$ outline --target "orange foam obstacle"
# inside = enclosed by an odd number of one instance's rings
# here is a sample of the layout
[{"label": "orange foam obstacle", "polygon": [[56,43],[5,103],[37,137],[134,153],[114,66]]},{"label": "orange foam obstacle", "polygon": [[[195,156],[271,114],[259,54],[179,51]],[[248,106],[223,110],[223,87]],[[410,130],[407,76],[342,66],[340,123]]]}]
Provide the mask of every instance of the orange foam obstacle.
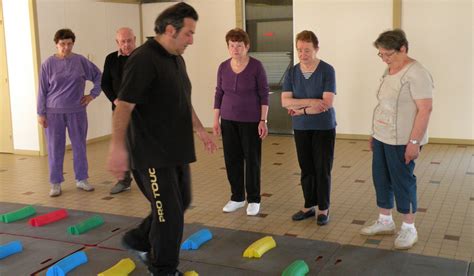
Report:
[{"label": "orange foam obstacle", "polygon": [[98,274],[98,276],[125,276],[130,274],[134,270],[136,266],[134,262],[129,258],[126,258],[121,260],[116,264],[110,268],[105,271]]},{"label": "orange foam obstacle", "polygon": [[276,247],[276,243],[272,236],[267,236],[265,237],[260,239],[251,244],[243,253],[243,257],[252,258],[259,258],[268,251],[273,248]]},{"label": "orange foam obstacle", "polygon": [[38,227],[52,223],[68,217],[68,212],[64,209],[60,209],[43,215],[34,217],[29,220],[29,223],[31,226]]}]

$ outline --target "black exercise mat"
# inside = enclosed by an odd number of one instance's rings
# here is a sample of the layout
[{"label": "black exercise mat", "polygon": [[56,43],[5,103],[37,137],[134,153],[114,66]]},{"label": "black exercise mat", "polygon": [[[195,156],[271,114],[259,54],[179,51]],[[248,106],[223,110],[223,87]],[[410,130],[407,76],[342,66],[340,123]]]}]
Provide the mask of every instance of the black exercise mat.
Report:
[{"label": "black exercise mat", "polygon": [[199,275],[208,276],[218,276],[222,275],[229,276],[259,276],[266,275],[265,273],[259,272],[250,271],[237,268],[230,267],[204,263],[187,261],[180,261],[179,270],[183,273],[190,271],[196,271]]},{"label": "black exercise mat", "polygon": [[[133,258],[123,251],[102,249],[103,248],[89,247],[84,250],[88,258],[88,262],[79,266],[67,273],[68,276],[96,275],[99,273],[103,272],[118,263],[122,259],[129,258],[133,260],[136,266],[130,275],[131,276],[135,276],[148,275],[148,271],[144,264]],[[37,275],[39,276],[46,275],[47,268]]]},{"label": "black exercise mat", "polygon": [[394,251],[361,247],[347,245],[343,245],[332,257],[322,270],[320,275],[341,275],[345,276],[350,275],[423,275],[435,275],[467,275],[468,269],[468,263],[464,261],[419,255],[398,251]]},{"label": "black exercise mat", "polygon": [[[123,236],[127,230],[132,229],[138,226],[139,224],[140,223],[136,223],[118,234],[113,236],[106,240],[99,243],[97,246],[101,248],[112,249],[118,249],[123,250],[124,248],[122,246],[121,241]],[[183,242],[187,237],[191,235],[195,232],[200,230],[206,227],[201,224],[185,224],[183,232]]]},{"label": "black exercise mat", "polygon": [[[139,218],[99,213],[104,218],[104,224],[81,235],[72,235],[67,232],[68,227],[83,221],[98,213],[67,209],[69,216],[59,221],[39,227],[34,227],[28,224],[28,219],[26,219],[7,224],[0,223],[2,228],[0,232],[8,234],[12,234],[51,240],[76,243],[86,245],[96,245],[102,241],[109,239],[109,238],[122,232],[142,220]],[[25,206],[27,205],[0,202],[0,213],[8,212]],[[61,208],[55,208],[40,206],[34,206],[37,211],[35,216],[42,215]]]},{"label": "black exercise mat", "polygon": [[208,228],[213,234],[213,239],[202,245],[200,249],[191,251],[182,251],[180,256],[182,260],[209,264],[248,270],[253,272],[268,273],[279,276],[284,269],[296,260],[304,260],[309,266],[311,275],[319,272],[324,265],[340,246],[338,243],[334,243],[283,236],[271,236],[275,239],[277,246],[266,253],[259,259],[251,259],[242,257],[243,253],[247,247],[257,240],[266,236],[266,234],[201,226],[203,228]]},{"label": "black exercise mat", "polygon": [[58,261],[64,257],[73,253],[83,248],[83,246],[76,244],[38,239],[28,237],[16,236],[5,234],[0,234],[0,244],[4,244],[15,240],[19,240],[22,242],[23,250],[22,252],[9,256],[4,259],[0,260],[0,275],[5,276],[29,275],[46,267]]}]

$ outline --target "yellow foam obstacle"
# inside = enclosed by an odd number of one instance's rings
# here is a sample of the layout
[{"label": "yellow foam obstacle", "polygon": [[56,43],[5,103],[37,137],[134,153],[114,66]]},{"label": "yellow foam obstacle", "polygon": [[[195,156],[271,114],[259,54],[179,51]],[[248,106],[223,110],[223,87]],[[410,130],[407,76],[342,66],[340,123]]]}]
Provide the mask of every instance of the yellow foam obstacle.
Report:
[{"label": "yellow foam obstacle", "polygon": [[121,260],[116,264],[110,268],[98,274],[98,276],[126,276],[130,274],[135,268],[136,266],[134,262],[129,258],[126,258]]},{"label": "yellow foam obstacle", "polygon": [[276,247],[276,243],[272,236],[267,236],[265,237],[260,239],[251,244],[243,253],[243,257],[252,258],[259,258],[268,251],[273,248]]},{"label": "yellow foam obstacle", "polygon": [[184,276],[199,276],[199,275],[196,271],[192,270],[194,271],[186,271],[184,274]]}]

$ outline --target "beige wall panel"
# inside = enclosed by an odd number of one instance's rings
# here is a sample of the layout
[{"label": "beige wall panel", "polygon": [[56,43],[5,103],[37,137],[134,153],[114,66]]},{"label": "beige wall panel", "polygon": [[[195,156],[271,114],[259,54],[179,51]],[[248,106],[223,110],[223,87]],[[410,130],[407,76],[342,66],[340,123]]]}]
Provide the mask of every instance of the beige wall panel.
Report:
[{"label": "beige wall panel", "polygon": [[[369,0],[356,0],[352,1],[338,0],[293,0],[294,35],[305,29],[314,31],[320,40],[320,50],[317,56],[334,66],[336,73],[337,96],[335,98],[335,106],[338,125],[337,132],[343,134],[369,134],[371,130],[372,113],[376,103],[376,91],[385,66],[377,56],[377,51],[371,44],[382,31],[391,28],[392,22],[392,0],[373,1]],[[296,54],[294,62],[298,62]]]},{"label": "beige wall panel", "polygon": [[402,2],[402,28],[406,31],[409,43],[409,54],[423,64],[431,73],[434,79],[435,86],[434,107],[429,127],[429,137],[459,139],[474,139],[473,129],[474,125],[473,110],[474,106],[473,63],[473,54],[474,50],[473,37],[474,32],[473,23],[473,1],[469,0],[411,0]]}]

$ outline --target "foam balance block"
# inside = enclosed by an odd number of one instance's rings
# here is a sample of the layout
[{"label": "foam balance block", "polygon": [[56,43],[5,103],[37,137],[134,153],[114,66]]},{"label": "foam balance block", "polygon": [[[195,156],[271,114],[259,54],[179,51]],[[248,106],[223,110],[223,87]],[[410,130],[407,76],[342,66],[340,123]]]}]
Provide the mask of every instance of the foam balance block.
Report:
[{"label": "foam balance block", "polygon": [[184,276],[199,276],[199,275],[196,271],[192,270],[194,271],[186,271],[184,274]]},{"label": "foam balance block", "polygon": [[23,249],[21,241],[17,240],[15,240],[0,246],[0,260],[5,258],[11,255],[21,252]]},{"label": "foam balance block", "polygon": [[31,226],[38,227],[52,223],[68,217],[68,212],[64,209],[58,209],[60,210],[53,211],[49,213],[39,216],[34,217],[29,220],[29,223]]},{"label": "foam balance block", "polygon": [[0,215],[0,221],[5,223],[9,223],[17,221],[31,216],[37,213],[33,206],[27,206],[17,210],[3,214]]},{"label": "foam balance block", "polygon": [[208,228],[198,231],[190,236],[182,243],[181,248],[183,250],[194,250],[198,249],[201,245],[208,241],[212,239],[212,234]]},{"label": "foam balance block", "polygon": [[275,247],[276,247],[276,243],[272,236],[267,236],[265,237],[260,239],[251,244],[243,253],[243,257],[252,258],[259,258],[269,250]]},{"label": "foam balance block", "polygon": [[88,259],[86,254],[84,251],[80,251],[73,254],[72,254],[56,263],[47,270],[46,276],[64,276],[69,272],[79,266],[88,262]]},{"label": "foam balance block", "polygon": [[309,268],[305,261],[301,260],[296,260],[291,264],[282,272],[282,276],[305,276],[308,272],[309,274]]},{"label": "foam balance block", "polygon": [[74,235],[79,235],[87,232],[104,224],[104,222],[103,218],[99,215],[93,215],[93,216],[75,225],[69,226],[67,230],[68,233]]},{"label": "foam balance block", "polygon": [[105,271],[98,274],[98,276],[124,276],[128,275],[134,270],[136,266],[134,262],[129,258],[126,258],[121,260],[116,264],[110,268]]}]

